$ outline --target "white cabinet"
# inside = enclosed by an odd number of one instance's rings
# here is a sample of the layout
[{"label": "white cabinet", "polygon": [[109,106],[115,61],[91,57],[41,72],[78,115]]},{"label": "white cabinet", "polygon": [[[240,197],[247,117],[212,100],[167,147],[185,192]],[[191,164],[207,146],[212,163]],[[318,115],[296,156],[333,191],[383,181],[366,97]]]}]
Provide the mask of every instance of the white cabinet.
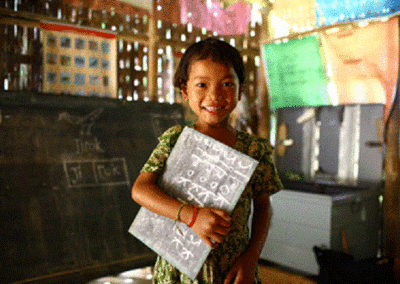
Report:
[{"label": "white cabinet", "polygon": [[261,258],[295,270],[310,274],[317,275],[319,268],[313,250],[313,246],[321,246],[343,252],[341,230],[345,231],[350,253],[358,259],[372,257],[377,255],[381,215],[379,201],[379,195],[377,190],[357,190],[350,192],[335,194],[319,194],[290,190],[283,190],[271,196],[273,215],[269,234],[261,254]]}]

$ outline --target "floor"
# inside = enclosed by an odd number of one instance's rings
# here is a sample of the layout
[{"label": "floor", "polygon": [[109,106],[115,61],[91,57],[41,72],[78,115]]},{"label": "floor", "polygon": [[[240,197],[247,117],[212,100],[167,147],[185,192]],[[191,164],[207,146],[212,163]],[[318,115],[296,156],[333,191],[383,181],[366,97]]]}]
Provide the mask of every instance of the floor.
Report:
[{"label": "floor", "polygon": [[[262,283],[269,284],[317,284],[315,277],[310,277],[286,270],[268,263],[260,263],[259,270],[262,281]],[[92,281],[86,284],[117,284],[122,283],[145,284],[151,284],[151,266],[146,268],[133,270],[122,273],[116,276],[110,276],[97,279]]]},{"label": "floor", "polygon": [[261,263],[259,267],[260,276],[263,283],[274,284],[317,284],[316,276],[308,276],[286,270],[270,264]]}]

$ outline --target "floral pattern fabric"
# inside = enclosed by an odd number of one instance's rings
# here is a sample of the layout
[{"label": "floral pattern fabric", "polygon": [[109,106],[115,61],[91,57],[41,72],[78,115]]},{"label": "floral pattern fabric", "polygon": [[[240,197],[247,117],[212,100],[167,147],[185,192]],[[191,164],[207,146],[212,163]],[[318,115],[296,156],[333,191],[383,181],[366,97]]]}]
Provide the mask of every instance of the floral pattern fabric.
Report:
[{"label": "floral pattern fabric", "polygon": [[[215,249],[211,251],[196,279],[192,280],[174,267],[170,263],[160,256],[157,259],[154,270],[153,283],[186,283],[195,284],[212,283],[216,284],[223,283],[225,277],[234,262],[245,250],[249,242],[249,233],[248,222],[251,211],[251,200],[256,198],[264,194],[272,194],[278,191],[282,188],[282,184],[279,178],[271,158],[272,149],[267,140],[238,130],[237,140],[233,148],[259,161],[258,165],[248,184],[245,189],[231,215],[232,223],[229,235],[225,237],[224,242]],[[165,163],[183,129],[181,125],[170,127],[159,139],[159,143],[144,166],[142,171],[151,172],[156,172],[161,175],[165,167]]]}]

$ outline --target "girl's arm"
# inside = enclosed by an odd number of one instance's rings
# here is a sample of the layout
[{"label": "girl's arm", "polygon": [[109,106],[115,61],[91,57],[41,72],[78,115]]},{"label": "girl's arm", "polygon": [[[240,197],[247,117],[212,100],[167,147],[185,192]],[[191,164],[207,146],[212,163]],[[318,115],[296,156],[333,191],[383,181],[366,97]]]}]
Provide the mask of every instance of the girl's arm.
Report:
[{"label": "girl's arm", "polygon": [[[182,203],[172,198],[159,188],[156,184],[158,174],[155,172],[141,172],[135,182],[132,188],[131,195],[133,200],[140,205],[155,213],[166,217],[174,220],[179,209]],[[189,208],[183,208],[180,215],[182,221],[186,223],[187,219],[190,218],[189,213]]]},{"label": "girl's arm", "polygon": [[259,257],[262,251],[265,241],[267,237],[270,225],[272,214],[272,209],[270,203],[270,199],[269,195],[265,194],[254,200],[254,213],[252,221],[252,232],[250,242],[246,252],[254,256],[255,262],[258,263]]},{"label": "girl's arm", "polygon": [[[154,172],[141,172],[133,185],[131,194],[133,200],[142,206],[155,213],[174,220],[177,216],[177,212],[183,203],[173,198],[168,195],[156,185],[157,178],[158,174]],[[212,248],[214,248],[223,241],[223,237],[228,234],[230,223],[230,218],[225,211],[212,208],[199,208],[198,215],[196,220],[192,228],[201,239]],[[193,207],[190,205],[184,205],[180,213],[180,221],[187,225],[191,223],[193,215]]]},{"label": "girl's arm", "polygon": [[254,210],[252,222],[252,230],[250,242],[245,252],[239,257],[230,270],[226,277],[224,284],[235,283],[254,283],[255,279],[255,273],[259,258],[267,236],[271,219],[270,195],[264,194],[255,200],[254,201]]}]

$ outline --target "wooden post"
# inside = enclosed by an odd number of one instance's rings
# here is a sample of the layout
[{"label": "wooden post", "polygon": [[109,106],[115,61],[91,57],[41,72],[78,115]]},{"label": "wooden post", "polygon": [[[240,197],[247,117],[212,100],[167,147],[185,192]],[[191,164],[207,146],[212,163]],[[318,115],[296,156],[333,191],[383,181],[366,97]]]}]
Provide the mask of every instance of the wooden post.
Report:
[{"label": "wooden post", "polygon": [[[257,106],[258,115],[258,119],[257,134],[261,137],[269,139],[270,133],[270,111],[269,94],[267,88],[264,68],[261,63],[258,69],[259,74],[258,79],[257,86],[258,108]],[[260,47],[260,53],[263,51]]]},{"label": "wooden post", "polygon": [[386,247],[386,255],[389,257],[394,258],[395,262],[394,267],[397,283],[400,283],[400,168],[399,145],[400,113],[400,98],[399,96],[400,78],[397,84],[397,88],[393,105],[392,110],[388,118],[386,130],[386,135],[385,140],[386,144],[385,167],[384,210],[384,224]]},{"label": "wooden post", "polygon": [[[258,111],[258,125],[257,134],[262,137],[269,139],[270,131],[270,108],[269,95],[266,83],[266,78],[265,69],[263,65],[263,60],[260,60],[260,65],[258,70],[259,74],[257,77],[257,85]],[[270,4],[262,13],[262,23],[261,27],[259,48],[260,52],[260,58],[262,58],[263,48],[264,42],[269,38],[268,25],[268,15],[272,8],[272,5],[268,2]]]},{"label": "wooden post", "polygon": [[400,108],[399,105],[400,101],[398,97],[388,120],[386,136],[385,176],[384,206],[385,216],[385,229],[386,251],[387,256],[395,259],[395,267],[394,267],[398,283],[400,283],[400,172],[399,149]]},{"label": "wooden post", "polygon": [[157,28],[157,0],[153,0],[153,10],[149,22],[149,52],[148,57],[149,61],[148,70],[148,91],[150,100],[157,100],[157,47],[158,43]]}]

